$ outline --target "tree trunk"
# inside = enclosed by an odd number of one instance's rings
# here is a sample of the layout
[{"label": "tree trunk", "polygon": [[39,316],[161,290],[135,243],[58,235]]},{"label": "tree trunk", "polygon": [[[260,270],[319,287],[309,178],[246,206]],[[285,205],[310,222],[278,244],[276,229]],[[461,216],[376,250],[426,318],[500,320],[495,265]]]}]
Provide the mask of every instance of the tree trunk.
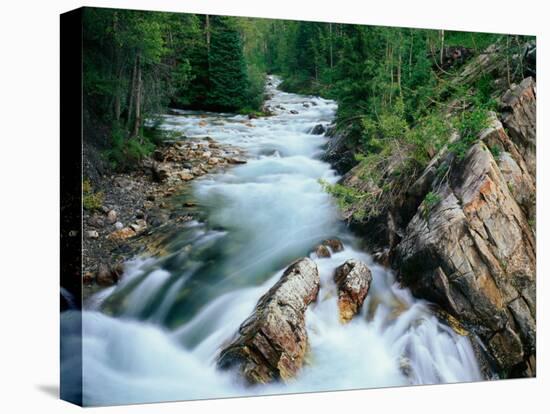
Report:
[{"label": "tree trunk", "polygon": [[132,72],[132,78],[130,87],[129,92],[128,105],[127,118],[126,120],[128,129],[130,127],[133,113],[134,102],[135,98],[136,83],[137,65],[137,55],[134,60],[134,64]]},{"label": "tree trunk", "polygon": [[206,37],[207,51],[209,54],[210,50],[210,42],[211,38],[210,25],[210,19],[209,15],[206,15],[205,20],[205,31]]},{"label": "tree trunk", "polygon": [[142,91],[142,77],[141,64],[139,52],[136,58],[137,66],[136,82],[135,105],[135,115],[133,131],[132,136],[137,138],[139,131],[141,125],[141,121]]}]

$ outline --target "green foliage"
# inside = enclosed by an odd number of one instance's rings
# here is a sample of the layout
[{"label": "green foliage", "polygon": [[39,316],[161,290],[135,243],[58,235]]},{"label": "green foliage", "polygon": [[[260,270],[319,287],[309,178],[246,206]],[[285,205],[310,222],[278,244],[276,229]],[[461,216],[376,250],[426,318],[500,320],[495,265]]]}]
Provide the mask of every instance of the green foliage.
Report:
[{"label": "green foliage", "polygon": [[103,204],[104,196],[102,192],[94,192],[91,183],[88,179],[84,179],[82,183],[82,198],[83,208],[90,211],[99,210]]},{"label": "green foliage", "polygon": [[492,145],[490,148],[490,150],[494,158],[497,159],[500,157],[501,151],[501,147],[498,145]]},{"label": "green foliage", "polygon": [[156,138],[152,135],[142,134],[136,137],[128,137],[123,128],[119,124],[114,124],[112,128],[110,148],[105,151],[105,155],[110,164],[113,169],[124,170],[131,169],[137,163],[145,157],[150,155],[154,150],[156,146],[154,141]]},{"label": "green foliage", "polygon": [[463,112],[459,117],[455,119],[454,125],[459,134],[459,139],[449,145],[449,150],[454,153],[458,160],[462,160],[464,157],[468,149],[478,140],[480,132],[489,126],[489,120],[487,112],[484,108],[475,108],[470,111]]},{"label": "green foliage", "polygon": [[427,220],[430,211],[441,201],[441,197],[437,194],[432,191],[431,191],[426,194],[421,206],[424,217]]},{"label": "green foliage", "polygon": [[365,210],[361,208],[357,208],[365,198],[368,195],[352,188],[337,183],[335,184],[330,184],[323,180],[319,180],[320,184],[326,192],[332,196],[337,201],[339,208],[343,211],[352,210],[352,217],[357,220],[361,220],[365,218],[366,214]]},{"label": "green foliage", "polygon": [[247,102],[248,76],[243,51],[242,43],[240,34],[230,18],[222,16],[215,16],[212,18],[213,26],[209,56],[209,75],[210,87],[208,92],[207,103],[210,107],[226,110],[233,110],[241,108],[245,106]]}]

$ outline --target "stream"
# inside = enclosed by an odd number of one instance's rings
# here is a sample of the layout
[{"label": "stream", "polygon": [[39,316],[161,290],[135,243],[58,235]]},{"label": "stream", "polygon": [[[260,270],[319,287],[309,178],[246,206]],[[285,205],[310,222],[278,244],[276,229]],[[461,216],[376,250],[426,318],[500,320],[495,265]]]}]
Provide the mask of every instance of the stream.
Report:
[{"label": "stream", "polygon": [[[274,115],[250,120],[242,115],[180,111],[164,116],[163,128],[181,133],[188,137],[207,137],[245,149],[249,161],[221,173],[208,175],[193,181],[191,196],[205,213],[206,220],[189,222],[164,248],[167,253],[159,258],[140,257],[129,262],[119,284],[98,293],[87,302],[82,316],[83,376],[83,405],[105,405],[272,394],[473,381],[482,379],[469,337],[459,335],[435,316],[427,302],[414,298],[408,290],[398,287],[393,272],[375,263],[369,254],[359,249],[359,243],[340,220],[336,204],[323,189],[318,180],[334,183],[340,178],[327,163],[319,160],[327,137],[309,133],[316,124],[329,125],[338,107],[335,102],[316,97],[285,93],[276,88],[281,80],[271,75],[267,88]],[[252,312],[258,300],[280,277],[290,262],[302,256],[310,256],[318,265],[321,281],[318,300],[307,309],[306,320],[310,349],[306,364],[294,381],[260,386],[246,386],[236,372],[216,370],[216,358],[222,345],[232,338],[239,326]],[[372,271],[373,282],[360,314],[345,326],[339,322],[336,287],[332,279],[334,269],[351,257],[366,263]],[[311,251],[322,240],[336,237],[343,241],[345,249],[329,258],[318,259]],[[78,332],[70,327],[76,313],[69,311],[62,314],[64,342],[78,341]],[[74,370],[74,361],[67,357],[62,364],[62,370]]]}]

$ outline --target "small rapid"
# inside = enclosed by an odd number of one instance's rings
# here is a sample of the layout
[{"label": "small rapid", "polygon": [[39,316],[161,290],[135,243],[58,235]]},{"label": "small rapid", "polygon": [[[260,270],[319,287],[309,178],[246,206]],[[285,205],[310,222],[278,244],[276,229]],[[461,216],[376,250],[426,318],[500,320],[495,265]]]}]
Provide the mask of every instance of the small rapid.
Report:
[{"label": "small rapid", "polygon": [[[438,319],[427,302],[414,298],[408,290],[399,287],[391,271],[373,262],[372,257],[358,248],[358,242],[341,223],[334,201],[323,189],[319,180],[335,183],[339,178],[328,164],[318,159],[328,138],[309,133],[318,124],[327,125],[333,120],[337,107],[335,102],[316,97],[285,93],[277,89],[280,79],[270,76],[267,88],[268,104],[275,111],[274,116],[250,120],[242,115],[180,111],[164,117],[163,128],[196,138],[208,137],[247,150],[248,162],[221,173],[208,175],[193,182],[192,195],[206,215],[206,220],[189,222],[176,240],[166,247],[167,254],[159,258],[139,257],[129,262],[119,285],[97,293],[86,303],[82,318],[82,341],[83,401],[85,405],[104,405],[299,392],[459,382],[481,380],[481,375],[469,337],[460,335]],[[250,315],[258,300],[281,276],[286,266],[294,259],[309,255],[317,264],[322,278],[318,300],[307,309],[306,322],[310,345],[307,363],[293,382],[247,387],[236,373],[216,370],[216,358],[221,346],[232,338],[241,323]],[[369,266],[373,275],[373,282],[361,313],[344,326],[338,319],[336,286],[332,280],[333,270],[349,258],[359,259]],[[311,251],[322,239],[337,237],[344,241],[345,249],[329,258],[317,258]],[[63,342],[79,341],[74,310],[63,313]],[[75,361],[69,358],[61,362],[63,371],[74,369]]]}]

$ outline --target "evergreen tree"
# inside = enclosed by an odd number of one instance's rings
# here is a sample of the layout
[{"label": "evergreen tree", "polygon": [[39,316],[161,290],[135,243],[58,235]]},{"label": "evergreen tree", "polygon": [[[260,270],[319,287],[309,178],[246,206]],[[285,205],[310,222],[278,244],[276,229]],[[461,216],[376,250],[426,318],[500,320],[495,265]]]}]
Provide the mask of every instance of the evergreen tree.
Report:
[{"label": "evergreen tree", "polygon": [[209,55],[209,79],[210,85],[207,100],[207,104],[213,108],[228,110],[233,110],[245,107],[247,102],[248,79],[246,65],[241,38],[240,34],[229,17],[219,16],[211,17],[212,30]]}]

